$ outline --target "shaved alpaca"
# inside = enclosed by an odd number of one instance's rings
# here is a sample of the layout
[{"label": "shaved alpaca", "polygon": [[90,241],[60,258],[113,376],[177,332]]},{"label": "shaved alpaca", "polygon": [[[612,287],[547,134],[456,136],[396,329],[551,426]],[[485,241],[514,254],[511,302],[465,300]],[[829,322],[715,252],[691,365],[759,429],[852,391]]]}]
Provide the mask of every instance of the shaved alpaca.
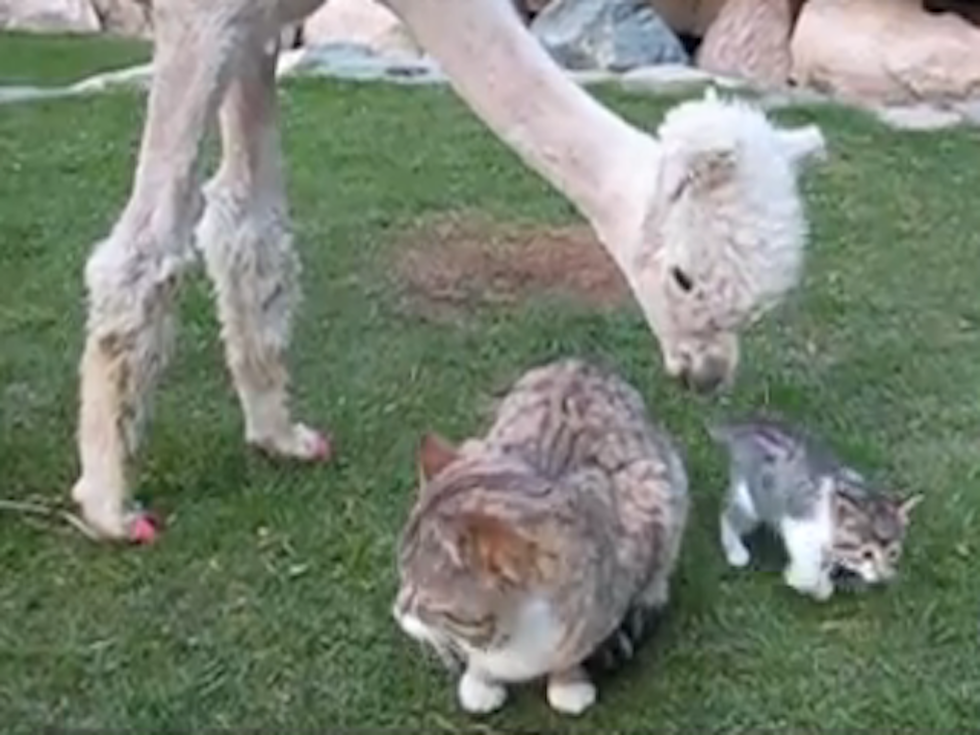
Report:
[{"label": "shaved alpaca", "polygon": [[[72,493],[87,523],[104,539],[149,540],[145,517],[128,506],[131,485],[126,471],[144,433],[151,396],[170,353],[174,301],[182,272],[195,261],[194,234],[214,285],[227,362],[244,413],[246,441],[275,455],[305,461],[330,457],[329,440],[291,417],[285,356],[298,295],[299,262],[293,249],[278,136],[275,73],[280,26],[299,21],[322,4],[316,0],[156,0],[154,73],[141,147],[128,203],[108,237],[96,245],[84,272],[89,299],[87,337],[80,368],[81,392],[78,443],[82,471]],[[705,115],[689,115],[674,126],[681,135],[669,145],[667,128],[659,141],[624,122],[567,79],[523,26],[510,0],[390,0],[388,4],[447,74],[454,89],[497,136],[577,207],[626,276],[661,346],[667,370],[697,388],[710,389],[731,378],[737,362],[737,331],[796,284],[805,231],[795,187],[795,163],[823,147],[818,130],[782,131],[768,125],[761,114],[713,99],[701,103]],[[219,119],[223,154],[217,174],[203,187],[197,177],[200,148],[207,126]],[[709,247],[712,253],[684,266],[697,288],[677,291],[676,264]],[[710,217],[672,216],[688,199],[701,208],[715,195]],[[745,238],[732,228],[756,228],[758,237]],[[757,121],[742,129],[724,117]],[[749,200],[757,210],[742,216]]]}]

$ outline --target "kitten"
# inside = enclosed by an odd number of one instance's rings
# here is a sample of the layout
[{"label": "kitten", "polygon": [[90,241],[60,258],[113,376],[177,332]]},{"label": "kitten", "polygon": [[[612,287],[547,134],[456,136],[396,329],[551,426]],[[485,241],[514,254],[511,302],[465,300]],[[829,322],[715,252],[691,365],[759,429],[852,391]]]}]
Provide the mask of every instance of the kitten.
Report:
[{"label": "kitten", "polygon": [[904,499],[894,498],[873,487],[859,472],[841,463],[829,448],[810,434],[776,417],[752,416],[741,422],[710,424],[707,429],[714,440],[727,448],[730,456],[730,479],[720,520],[720,540],[728,563],[739,568],[749,563],[749,553],[742,539],[763,523],[781,536],[790,560],[783,574],[787,584],[800,592],[824,601],[833,594],[835,577],[839,571],[855,575],[865,584],[887,583],[896,576],[911,511],[922,499],[920,494]]},{"label": "kitten", "polygon": [[593,704],[597,693],[584,665],[611,646],[621,653],[625,641],[668,603],[670,578],[676,566],[688,512],[687,478],[683,461],[667,433],[650,419],[640,393],[616,375],[583,360],[565,359],[529,371],[503,396],[487,434],[454,447],[434,434],[426,434],[419,451],[420,491],[399,543],[400,587],[392,613],[405,633],[433,647],[445,661],[466,666],[457,686],[460,705],[469,712],[489,712],[504,704],[506,684],[547,677],[547,700],[556,711],[577,715]]}]

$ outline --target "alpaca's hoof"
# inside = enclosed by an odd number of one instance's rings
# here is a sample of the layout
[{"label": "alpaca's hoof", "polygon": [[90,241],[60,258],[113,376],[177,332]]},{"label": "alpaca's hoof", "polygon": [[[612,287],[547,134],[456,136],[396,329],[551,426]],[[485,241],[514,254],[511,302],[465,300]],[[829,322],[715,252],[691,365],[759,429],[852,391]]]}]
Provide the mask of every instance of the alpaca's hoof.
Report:
[{"label": "alpaca's hoof", "polygon": [[122,503],[114,499],[125,495],[121,490],[106,492],[104,485],[81,477],[71,491],[72,498],[78,508],[80,516],[79,527],[90,538],[97,541],[116,542],[127,539],[129,535],[129,519],[123,508]]},{"label": "alpaca's hoof", "polygon": [[153,513],[141,511],[133,515],[128,524],[127,537],[129,542],[136,545],[148,545],[153,543],[157,540],[161,527],[160,519]]},{"label": "alpaca's hoof", "polygon": [[319,462],[327,462],[333,457],[333,448],[331,438],[318,432],[314,432],[311,460]]},{"label": "alpaca's hoof", "polygon": [[323,434],[302,424],[295,424],[286,435],[257,438],[254,434],[247,440],[250,444],[269,456],[297,460],[307,462],[326,462],[333,458],[334,451],[333,442],[329,434]]}]

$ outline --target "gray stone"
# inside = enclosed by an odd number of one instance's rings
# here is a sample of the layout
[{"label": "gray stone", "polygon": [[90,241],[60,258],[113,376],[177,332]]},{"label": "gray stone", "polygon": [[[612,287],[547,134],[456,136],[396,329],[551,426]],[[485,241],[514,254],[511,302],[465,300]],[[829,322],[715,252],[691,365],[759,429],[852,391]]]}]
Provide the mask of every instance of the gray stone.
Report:
[{"label": "gray stone", "polygon": [[980,126],[980,99],[972,99],[957,103],[954,107],[964,120],[975,126]]},{"label": "gray stone", "polygon": [[712,82],[712,76],[708,73],[694,67],[677,64],[663,64],[659,65],[638,67],[627,72],[621,77],[621,85],[624,90],[635,93],[643,93],[666,94],[694,91]]},{"label": "gray stone", "polygon": [[40,99],[46,99],[66,96],[70,93],[63,88],[42,88],[26,86],[9,86],[5,87],[0,87],[0,104],[18,102],[22,102]]},{"label": "gray stone", "polygon": [[884,123],[892,128],[906,130],[937,130],[952,127],[963,123],[963,118],[956,112],[935,107],[925,104],[919,105],[883,107],[875,109],[875,115]]},{"label": "gray stone", "polygon": [[833,98],[815,91],[804,88],[789,88],[779,91],[767,91],[763,93],[758,102],[759,107],[767,111],[773,111],[787,108],[833,104]]},{"label": "gray stone", "polygon": [[676,36],[645,0],[553,0],[531,23],[530,29],[558,63],[571,70],[602,69],[623,72],[637,67],[661,64],[690,64],[689,56]]},{"label": "gray stone", "polygon": [[302,48],[282,55],[278,70],[278,76],[323,76],[362,81],[385,81],[401,84],[428,84],[445,82],[445,78],[437,64],[429,58],[410,57],[402,54],[381,54],[366,45],[358,43],[331,42]]}]

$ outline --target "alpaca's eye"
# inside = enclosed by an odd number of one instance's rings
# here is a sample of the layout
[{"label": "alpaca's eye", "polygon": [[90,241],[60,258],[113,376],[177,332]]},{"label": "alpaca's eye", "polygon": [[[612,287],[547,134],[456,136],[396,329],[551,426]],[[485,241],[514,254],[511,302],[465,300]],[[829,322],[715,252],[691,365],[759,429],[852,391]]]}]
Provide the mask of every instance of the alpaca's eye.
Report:
[{"label": "alpaca's eye", "polygon": [[685,292],[690,292],[693,287],[693,283],[691,277],[682,270],[676,267],[672,267],[670,271],[672,277],[678,286]]},{"label": "alpaca's eye", "polygon": [[863,560],[868,561],[874,561],[875,557],[874,551],[871,549],[865,549],[862,555]]}]

